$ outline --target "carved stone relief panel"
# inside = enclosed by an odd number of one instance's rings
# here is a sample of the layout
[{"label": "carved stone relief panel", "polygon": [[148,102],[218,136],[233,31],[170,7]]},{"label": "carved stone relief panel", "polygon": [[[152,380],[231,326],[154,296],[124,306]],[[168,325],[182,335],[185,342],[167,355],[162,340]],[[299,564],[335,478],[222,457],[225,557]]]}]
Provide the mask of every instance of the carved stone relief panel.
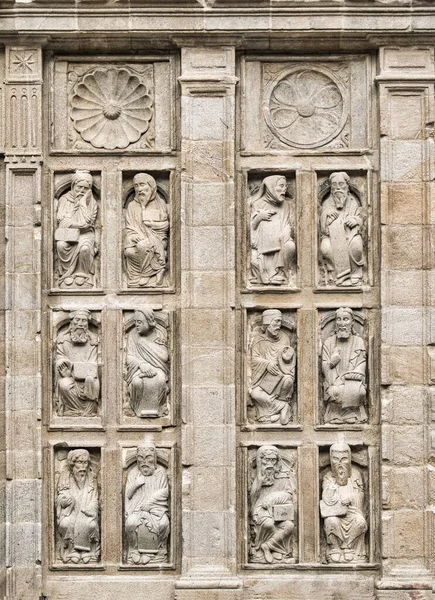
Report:
[{"label": "carved stone relief panel", "polygon": [[124,224],[122,244],[123,278],[123,286],[131,290],[142,290],[146,291],[158,288],[168,288],[170,281],[170,255],[171,251],[170,218],[170,190],[168,173],[158,173],[139,172],[135,173],[124,173],[123,186],[123,198]]},{"label": "carved stone relief panel", "polygon": [[360,425],[368,422],[368,405],[369,393],[368,379],[367,336],[364,316],[362,311],[352,309],[348,307],[341,307],[336,310],[323,313],[320,322],[320,334],[321,344],[319,358],[320,397],[320,417],[323,424],[334,426]]},{"label": "carved stone relief panel", "polygon": [[99,449],[93,448],[72,448],[68,449],[63,446],[59,446],[54,448],[54,519],[55,541],[54,564],[63,567],[81,567],[92,566],[101,561],[101,506],[99,477],[101,458]]},{"label": "carved stone relief panel", "polygon": [[160,424],[171,424],[173,411],[171,404],[171,351],[172,347],[170,315],[165,311],[157,310],[147,307],[139,307],[134,311],[125,311],[124,316],[124,405],[123,409],[126,422],[137,421],[137,417],[144,423],[149,419],[153,420],[158,419]]},{"label": "carved stone relief panel", "polygon": [[53,109],[54,127],[52,139],[52,149],[88,152],[104,152],[169,150],[171,145],[171,68],[169,60],[163,58],[154,62],[150,60],[99,62],[69,61],[61,60],[55,61],[53,69],[54,87]]},{"label": "carved stone relief panel", "polygon": [[58,311],[54,313],[53,370],[53,412],[58,417],[95,417],[100,414],[101,402],[101,358],[100,329],[100,319],[98,314],[81,308],[68,312]]},{"label": "carved stone relief panel", "polygon": [[171,533],[173,529],[171,504],[173,456],[170,449],[156,446],[151,442],[145,441],[136,448],[124,449],[124,506],[123,541],[124,547],[123,562],[135,568],[142,567],[159,568],[172,565]]},{"label": "carved stone relief panel", "polygon": [[330,62],[311,59],[285,61],[278,58],[271,60],[246,59],[243,82],[245,93],[245,123],[243,147],[247,151],[264,149],[293,151],[324,149],[339,151],[351,148],[365,148],[368,144],[368,131],[370,99],[367,78],[367,56],[355,57],[331,57]]},{"label": "carved stone relief panel", "polygon": [[318,262],[319,266],[318,275],[318,287],[360,288],[368,280],[367,265],[368,224],[367,207],[367,185],[365,176],[359,173],[354,174],[343,171],[338,171],[327,174],[318,174],[318,207],[319,221]]},{"label": "carved stone relief panel", "polygon": [[271,174],[251,172],[248,181],[247,218],[248,247],[247,256],[247,283],[250,288],[275,288],[295,287],[297,271],[296,256],[296,215],[295,182],[294,174],[277,173]]},{"label": "carved stone relief panel", "polygon": [[281,428],[288,425],[297,423],[297,338],[295,312],[287,310],[267,309],[262,311],[249,311],[247,315],[247,327],[246,377],[247,383],[245,396],[247,405],[246,414],[247,426],[259,428]]},{"label": "carved stone relief panel", "polygon": [[53,228],[53,255],[54,287],[64,291],[87,291],[100,287],[101,208],[100,194],[101,190],[101,175],[84,170],[77,170],[71,173],[56,173],[54,179]]},{"label": "carved stone relief panel", "polygon": [[369,497],[369,466],[367,449],[361,446],[351,447],[343,441],[339,441],[327,448],[321,448],[319,460],[320,468],[320,489],[321,545],[322,561],[331,564],[355,564],[369,562],[369,554],[370,502],[376,499]]},{"label": "carved stone relief panel", "polygon": [[297,543],[298,535],[297,515],[298,507],[297,468],[297,449],[266,444],[259,446],[246,448],[246,468],[247,472],[246,491],[247,502],[246,506],[247,538],[247,565],[262,565],[266,568],[282,567],[296,563],[298,559]]}]

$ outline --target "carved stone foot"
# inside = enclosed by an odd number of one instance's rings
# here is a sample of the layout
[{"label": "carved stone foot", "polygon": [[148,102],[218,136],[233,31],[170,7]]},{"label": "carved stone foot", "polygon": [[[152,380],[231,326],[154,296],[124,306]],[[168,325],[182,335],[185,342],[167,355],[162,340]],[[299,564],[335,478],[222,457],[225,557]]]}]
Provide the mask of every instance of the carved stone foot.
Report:
[{"label": "carved stone foot", "polygon": [[270,564],[273,563],[273,557],[271,552],[267,544],[268,543],[265,543],[261,545],[261,550],[262,548],[266,562]]}]

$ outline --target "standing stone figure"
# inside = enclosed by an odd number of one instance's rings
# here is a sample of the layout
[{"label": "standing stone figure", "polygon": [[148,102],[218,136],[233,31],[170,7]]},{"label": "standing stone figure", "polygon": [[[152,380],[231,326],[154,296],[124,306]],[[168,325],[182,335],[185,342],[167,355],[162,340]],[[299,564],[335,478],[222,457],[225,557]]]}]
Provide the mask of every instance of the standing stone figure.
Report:
[{"label": "standing stone figure", "polygon": [[292,536],[294,529],[294,506],[293,495],[295,491],[292,484],[289,471],[284,471],[278,449],[274,446],[265,445],[258,448],[256,460],[256,476],[251,486],[250,497],[251,514],[255,530],[255,540],[251,548],[252,562],[272,563],[287,562],[294,562],[292,555]]},{"label": "standing stone figure", "polygon": [[291,235],[290,205],[286,197],[286,180],[284,176],[276,175],[264,178],[259,190],[250,200],[251,213],[250,234],[251,258],[251,267],[252,275],[250,282],[255,284],[278,285],[288,284],[291,265],[296,253],[296,247]]},{"label": "standing stone figure", "polygon": [[98,368],[98,336],[89,330],[90,311],[86,310],[77,310],[70,313],[70,324],[67,331],[59,333],[56,343],[55,360],[55,385],[57,392],[57,412],[59,416],[79,416],[84,417],[97,415],[100,386]]},{"label": "standing stone figure", "polygon": [[68,288],[75,286],[82,288],[91,288],[95,286],[95,256],[98,251],[98,247],[95,230],[98,210],[98,205],[92,193],[93,178],[90,172],[77,170],[72,177],[72,185],[71,190],[61,196],[57,203],[56,212],[56,226],[55,237],[57,254],[58,280],[59,287]]},{"label": "standing stone figure", "polygon": [[135,325],[128,334],[127,339],[126,362],[126,379],[131,407],[137,417],[157,417],[166,415],[168,411],[167,399],[169,390],[169,356],[167,344],[167,333],[163,326],[157,325],[153,310],[149,308],[135,310],[134,317]]},{"label": "standing stone figure", "polygon": [[324,418],[325,423],[338,424],[350,424],[367,422],[367,415],[364,405],[367,390],[365,381],[366,367],[366,353],[363,339],[354,332],[354,315],[351,308],[340,308],[336,311],[335,326],[335,332],[324,341],[322,351],[322,363],[324,398],[326,406]]},{"label": "standing stone figure", "polygon": [[255,408],[256,420],[260,422],[279,422],[283,425],[287,425],[292,417],[292,411],[290,403],[293,393],[296,369],[296,353],[290,342],[288,334],[281,329],[282,323],[282,314],[280,310],[268,309],[262,312],[262,326],[254,332],[250,346],[250,356],[251,378],[249,394]]},{"label": "standing stone figure", "polygon": [[346,443],[334,443],[330,448],[330,468],[322,479],[322,498],[320,502],[320,509],[324,522],[324,530],[326,538],[327,548],[326,556],[327,562],[338,563],[356,563],[367,562],[365,535],[368,529],[367,521],[364,515],[364,482],[359,469],[351,464],[351,449]]},{"label": "standing stone figure", "polygon": [[99,508],[99,502],[97,478],[90,465],[90,455],[86,449],[76,449],[70,451],[67,456],[67,466],[61,473],[57,482],[55,506],[56,510],[57,542],[58,555],[63,563],[90,563],[99,561],[100,553]]},{"label": "standing stone figure", "polygon": [[154,445],[145,443],[137,448],[137,463],[128,474],[125,491],[125,531],[127,547],[127,563],[132,564],[162,563],[168,561],[168,539],[170,532],[169,507],[169,487],[167,475],[165,469],[157,464],[156,450]]},{"label": "standing stone figure", "polygon": [[329,178],[331,189],[331,195],[322,203],[320,218],[321,239],[320,244],[320,250],[326,275],[327,285],[348,286],[359,286],[362,282],[364,261],[363,256],[363,240],[361,234],[363,219],[360,204],[355,196],[351,194],[349,187],[350,179],[347,173],[343,172],[331,173]]},{"label": "standing stone figure", "polygon": [[167,252],[169,225],[169,211],[166,202],[159,196],[155,179],[147,173],[137,173],[133,179],[135,194],[133,199],[129,204],[126,211],[126,224],[124,232],[124,254],[126,262],[126,270],[128,286],[150,287],[167,285]]}]

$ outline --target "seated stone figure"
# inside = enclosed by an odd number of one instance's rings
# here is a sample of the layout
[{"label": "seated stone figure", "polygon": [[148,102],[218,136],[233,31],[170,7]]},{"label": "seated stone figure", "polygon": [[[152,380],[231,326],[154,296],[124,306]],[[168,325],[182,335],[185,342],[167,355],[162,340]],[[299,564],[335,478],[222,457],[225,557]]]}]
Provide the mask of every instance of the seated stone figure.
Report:
[{"label": "seated stone figure", "polygon": [[283,470],[278,449],[274,446],[260,446],[257,452],[256,467],[256,476],[252,484],[250,493],[251,513],[255,529],[255,540],[252,547],[252,562],[278,563],[283,562],[294,562],[292,555],[292,536],[294,529],[294,518],[293,489],[290,478],[289,473]]},{"label": "seated stone figure", "polygon": [[324,418],[325,423],[338,424],[347,424],[362,423],[367,421],[367,415],[364,405],[367,390],[365,378],[367,358],[363,338],[356,334],[354,330],[354,314],[351,308],[340,308],[336,311],[335,330],[323,343],[322,354],[322,368],[323,376],[324,400],[326,407]]},{"label": "seated stone figure", "polygon": [[351,448],[345,443],[335,443],[330,448],[330,469],[323,478],[322,487],[322,499],[320,503],[320,510],[322,515],[327,546],[326,562],[337,563],[356,563],[367,562],[365,534],[369,528],[364,513],[364,485],[361,473],[357,468],[351,464]]},{"label": "seated stone figure", "polygon": [[279,422],[283,425],[287,425],[292,416],[292,412],[290,403],[293,393],[296,368],[296,353],[290,343],[290,339],[286,332],[282,330],[282,312],[274,309],[267,309],[262,314],[262,326],[254,334],[250,345],[251,377],[251,384],[249,393],[255,408],[256,420],[260,422]]},{"label": "seated stone figure", "polygon": [[67,468],[60,474],[56,489],[56,519],[58,542],[57,546],[59,559],[65,563],[81,563],[98,562],[100,554],[99,514],[99,506],[98,487],[96,478],[90,466],[90,455],[86,449],[76,449],[69,452],[67,458]]},{"label": "seated stone figure", "polygon": [[137,463],[128,474],[125,491],[125,531],[127,550],[127,563],[132,564],[163,563],[168,561],[168,539],[170,531],[169,508],[169,487],[167,475],[163,467],[157,465],[156,448],[151,444],[143,444],[137,448]]},{"label": "seated stone figure", "polygon": [[168,412],[167,397],[169,389],[168,383],[169,377],[169,356],[166,338],[166,332],[162,327],[158,328],[152,308],[139,309],[134,312],[135,326],[127,335],[126,378],[131,407],[137,417],[157,417],[166,415]]}]

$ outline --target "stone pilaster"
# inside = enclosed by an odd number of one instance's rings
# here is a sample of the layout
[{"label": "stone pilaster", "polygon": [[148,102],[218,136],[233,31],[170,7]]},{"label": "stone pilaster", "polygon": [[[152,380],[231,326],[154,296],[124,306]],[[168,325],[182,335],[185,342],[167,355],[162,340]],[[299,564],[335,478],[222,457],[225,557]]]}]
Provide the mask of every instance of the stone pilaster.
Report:
[{"label": "stone pilaster", "polygon": [[382,380],[382,466],[383,500],[382,527],[383,576],[378,585],[378,598],[408,600],[418,592],[420,598],[431,598],[433,516],[430,483],[430,394],[427,387],[428,376],[431,311],[428,293],[432,262],[429,249],[430,224],[430,201],[433,176],[433,78],[434,74],[433,49],[424,47],[381,49],[379,82],[380,90],[382,264],[382,349],[383,357]]},{"label": "stone pilaster", "polygon": [[[238,581],[234,576],[236,567],[235,544],[236,520],[235,503],[234,344],[234,243],[233,183],[234,171],[235,56],[233,47],[182,48],[182,73],[180,79],[182,94],[182,272],[183,320],[182,324],[183,436],[182,452],[184,493],[182,514],[183,550],[182,576],[177,585],[176,597],[180,600],[211,597],[228,600],[238,597]],[[221,588],[219,595],[210,589]]]},{"label": "stone pilaster", "polygon": [[7,243],[5,259],[5,293],[6,365],[5,388],[6,392],[5,411],[6,449],[6,599],[31,600],[39,598],[41,586],[40,568],[41,554],[41,448],[40,425],[41,420],[40,385],[40,302],[41,202],[40,191],[42,142],[41,111],[42,71],[42,48],[31,46],[6,46],[6,67],[4,93],[7,118],[5,122],[6,186],[5,228]]}]

